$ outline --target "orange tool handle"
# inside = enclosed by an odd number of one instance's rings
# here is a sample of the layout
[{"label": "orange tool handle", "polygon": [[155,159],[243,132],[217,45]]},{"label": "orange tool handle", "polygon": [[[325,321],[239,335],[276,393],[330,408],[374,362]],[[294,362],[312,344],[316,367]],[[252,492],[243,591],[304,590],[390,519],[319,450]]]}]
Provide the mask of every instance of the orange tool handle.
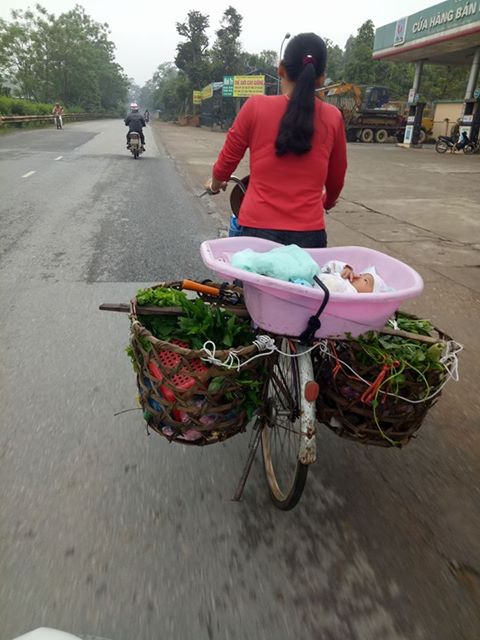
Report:
[{"label": "orange tool handle", "polygon": [[183,280],[182,284],[182,288],[185,289],[214,296],[220,296],[220,290],[219,288],[203,284],[194,281],[188,280]]}]

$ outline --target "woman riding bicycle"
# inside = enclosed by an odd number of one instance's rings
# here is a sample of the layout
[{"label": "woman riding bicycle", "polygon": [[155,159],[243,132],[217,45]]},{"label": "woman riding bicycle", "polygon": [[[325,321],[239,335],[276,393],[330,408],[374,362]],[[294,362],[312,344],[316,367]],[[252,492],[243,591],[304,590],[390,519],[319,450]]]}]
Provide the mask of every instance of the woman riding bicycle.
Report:
[{"label": "woman riding bicycle", "polygon": [[323,213],[334,206],[343,187],[346,168],[346,143],[343,119],[338,109],[315,98],[315,89],[323,86],[327,53],[325,42],[312,32],[295,36],[289,43],[279,67],[283,95],[277,96],[256,95],[249,98],[240,111],[227,135],[227,139],[212,170],[212,177],[207,186],[215,193],[223,189],[248,148],[250,152],[250,177],[247,191],[241,206],[239,216],[240,234],[268,239],[284,244],[296,244],[304,248],[325,247],[327,240]]},{"label": "woman riding bicycle", "polygon": [[55,105],[52,110],[52,114],[54,115],[55,122],[57,129],[62,129],[63,127],[63,120],[64,110],[60,103],[56,101]]}]

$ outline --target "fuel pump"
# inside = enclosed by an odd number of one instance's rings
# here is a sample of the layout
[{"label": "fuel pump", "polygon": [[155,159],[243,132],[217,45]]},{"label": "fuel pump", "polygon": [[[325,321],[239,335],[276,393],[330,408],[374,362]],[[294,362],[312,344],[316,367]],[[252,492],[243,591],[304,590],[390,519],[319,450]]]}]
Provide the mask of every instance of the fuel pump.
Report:
[{"label": "fuel pump", "polygon": [[465,100],[464,107],[464,111],[460,123],[460,136],[464,131],[468,137],[472,142],[476,142],[478,138],[480,126],[480,97],[479,96]]},{"label": "fuel pump", "polygon": [[407,117],[407,120],[404,137],[404,144],[417,145],[420,137],[421,126],[424,108],[426,103],[424,102],[413,102],[409,104],[409,109]]}]

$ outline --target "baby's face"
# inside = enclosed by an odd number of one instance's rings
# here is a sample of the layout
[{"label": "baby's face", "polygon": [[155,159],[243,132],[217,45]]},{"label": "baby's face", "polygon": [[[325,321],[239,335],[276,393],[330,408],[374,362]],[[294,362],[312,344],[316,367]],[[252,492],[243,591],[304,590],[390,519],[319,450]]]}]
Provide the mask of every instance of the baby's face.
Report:
[{"label": "baby's face", "polygon": [[373,292],[374,286],[374,279],[372,275],[368,273],[364,274],[354,275],[352,279],[351,283],[356,290],[360,293],[369,293]]}]

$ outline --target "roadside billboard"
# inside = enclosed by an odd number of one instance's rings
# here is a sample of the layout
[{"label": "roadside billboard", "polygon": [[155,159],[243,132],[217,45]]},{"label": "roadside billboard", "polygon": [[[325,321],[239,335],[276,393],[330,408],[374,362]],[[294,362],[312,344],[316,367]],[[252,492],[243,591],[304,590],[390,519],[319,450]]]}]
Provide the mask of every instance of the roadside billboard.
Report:
[{"label": "roadside billboard", "polygon": [[224,76],[222,94],[225,97],[248,97],[252,95],[265,94],[265,75],[255,75],[245,76],[236,75],[234,76]]},{"label": "roadside billboard", "polygon": [[208,85],[202,89],[201,94],[201,100],[205,100],[210,99],[213,95],[213,86],[214,85],[210,84]]}]

